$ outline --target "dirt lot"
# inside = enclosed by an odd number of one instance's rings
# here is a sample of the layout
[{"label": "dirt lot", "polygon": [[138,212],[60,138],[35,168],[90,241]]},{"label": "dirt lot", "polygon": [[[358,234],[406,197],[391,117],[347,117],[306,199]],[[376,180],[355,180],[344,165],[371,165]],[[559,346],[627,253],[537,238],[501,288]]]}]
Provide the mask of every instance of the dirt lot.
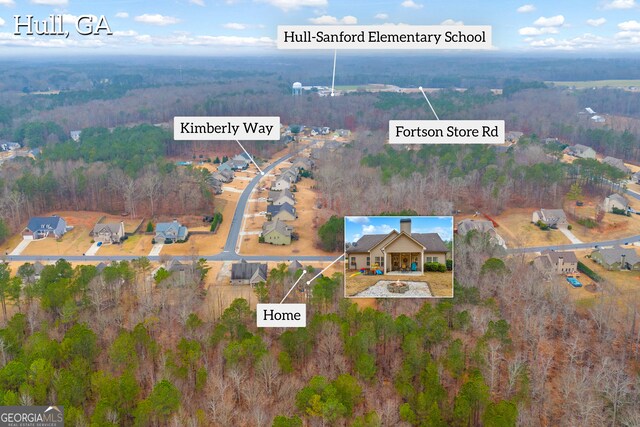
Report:
[{"label": "dirt lot", "polygon": [[569,244],[570,242],[560,231],[556,230],[543,231],[530,222],[534,209],[528,208],[519,208],[517,209],[509,209],[497,216],[492,217],[500,225],[495,229],[505,240],[508,247],[530,247],[548,245],[552,245]]},{"label": "dirt lot", "polygon": [[391,280],[426,281],[434,297],[453,297],[453,276],[451,272],[444,273],[428,272],[421,276],[395,275],[373,276],[358,275],[349,277],[356,272],[351,270],[347,272],[345,279],[345,296],[350,297],[372,286],[381,280]]},{"label": "dirt lot", "polygon": [[[317,238],[317,227],[326,220],[325,215],[315,207],[316,197],[315,191],[310,188],[315,182],[311,179],[305,178],[296,184],[298,190],[295,194],[298,218],[288,224],[294,227],[294,231],[299,235],[299,239],[288,246],[276,246],[258,243],[258,235],[246,235],[242,237],[241,254],[291,255],[294,259],[296,254],[303,255],[317,254],[322,255],[331,255],[315,247],[314,243]],[[261,231],[265,218],[261,216],[245,218],[244,231]],[[248,207],[247,214],[258,212],[262,209],[266,210],[266,203],[253,203]],[[254,193],[253,198],[266,197],[267,191]]]}]

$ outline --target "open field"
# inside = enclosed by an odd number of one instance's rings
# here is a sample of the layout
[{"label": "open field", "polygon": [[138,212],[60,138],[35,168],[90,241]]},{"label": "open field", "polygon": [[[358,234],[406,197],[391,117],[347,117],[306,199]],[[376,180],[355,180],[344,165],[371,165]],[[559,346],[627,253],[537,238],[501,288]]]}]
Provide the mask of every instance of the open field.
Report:
[{"label": "open field", "polygon": [[528,208],[516,208],[507,210],[501,214],[492,218],[500,225],[495,229],[506,242],[508,247],[528,247],[548,245],[554,245],[569,244],[570,240],[557,230],[542,231],[538,227],[531,223],[531,219],[534,209]]},{"label": "open field", "polygon": [[453,276],[451,272],[442,273],[434,272],[425,272],[425,274],[420,276],[404,275],[385,275],[381,276],[377,275],[358,275],[351,277],[349,276],[358,272],[350,270],[346,272],[345,283],[345,297],[351,297],[364,290],[372,286],[381,280],[419,281],[426,281],[429,285],[433,297],[453,297]]},{"label": "open field", "polygon": [[610,87],[617,88],[640,87],[640,80],[595,80],[593,81],[549,81],[544,83],[552,84],[556,86],[575,87],[579,89],[591,88],[598,87],[596,88]]},{"label": "open field", "polygon": [[[217,252],[215,248],[221,237],[217,235],[190,235],[187,241],[183,243],[165,244],[161,252],[161,255],[171,255],[175,256],[184,255],[195,255],[199,256],[204,255],[208,255]],[[225,245],[223,241],[221,245]]]},{"label": "open field", "polygon": [[[329,254],[315,247],[315,242],[317,238],[317,227],[326,220],[315,206],[316,200],[316,193],[310,187],[314,185],[314,180],[306,178],[296,184],[298,190],[295,194],[298,219],[287,223],[294,227],[294,232],[299,235],[299,239],[288,246],[276,246],[258,243],[258,235],[247,235],[241,237],[242,243],[239,253],[255,255],[290,255],[294,259],[296,254],[303,255],[317,254],[322,255]],[[243,231],[260,231],[265,220],[263,216],[245,218],[245,225]],[[264,206],[266,211],[266,203],[259,202],[250,204],[246,214],[253,214]],[[253,198],[265,197],[269,193],[265,192],[255,192]]]}]

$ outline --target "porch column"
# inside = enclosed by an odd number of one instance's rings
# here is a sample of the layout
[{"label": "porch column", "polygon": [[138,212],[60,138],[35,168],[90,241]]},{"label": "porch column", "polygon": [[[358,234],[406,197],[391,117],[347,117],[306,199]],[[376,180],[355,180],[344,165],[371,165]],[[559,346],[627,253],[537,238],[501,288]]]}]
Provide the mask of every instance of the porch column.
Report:
[{"label": "porch column", "polygon": [[421,270],[424,275],[424,251],[421,251]]}]

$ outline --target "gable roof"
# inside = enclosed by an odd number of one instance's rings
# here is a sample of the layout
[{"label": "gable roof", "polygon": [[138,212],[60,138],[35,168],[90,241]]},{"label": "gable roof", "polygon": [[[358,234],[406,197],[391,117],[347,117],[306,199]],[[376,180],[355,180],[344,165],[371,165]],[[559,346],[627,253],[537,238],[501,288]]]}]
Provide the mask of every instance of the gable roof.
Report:
[{"label": "gable roof", "polygon": [[124,228],[123,223],[119,222],[114,222],[116,223],[110,223],[96,224],[94,227],[93,231],[93,235],[96,235],[102,232],[106,232],[114,234],[117,234]]},{"label": "gable roof", "polygon": [[295,272],[300,269],[303,269],[303,267],[301,263],[296,260],[294,260],[289,264],[288,271],[291,272]]},{"label": "gable roof", "polygon": [[613,201],[616,201],[624,206],[628,206],[628,200],[623,196],[617,193],[614,193],[610,195],[607,198]]},{"label": "gable roof", "polygon": [[267,213],[273,216],[275,216],[284,210],[285,211],[289,213],[293,216],[295,216],[295,208],[291,205],[286,202],[281,205],[271,205],[267,206]]},{"label": "gable roof", "polygon": [[492,232],[496,232],[492,222],[488,220],[480,220],[464,219],[458,223],[457,231],[459,235],[464,235],[473,230],[483,233]]},{"label": "gable roof", "polygon": [[582,144],[576,144],[570,147],[569,146],[569,151],[574,153],[581,154],[589,150],[596,151],[589,147]]},{"label": "gable roof", "polygon": [[616,158],[609,156],[607,156],[601,161],[620,170],[625,172],[629,172],[631,170],[623,163],[625,162],[621,159]]},{"label": "gable roof", "polygon": [[[448,249],[440,237],[437,233],[411,233],[410,237],[415,240],[424,247],[426,252],[448,252]],[[402,234],[394,230],[388,234],[364,235],[354,245],[347,249],[346,253],[357,253],[368,252],[379,244],[392,233]],[[405,235],[409,236],[406,232]]]},{"label": "gable roof", "polygon": [[266,281],[267,275],[267,264],[253,263],[249,263],[245,260],[241,258],[241,261],[232,265],[231,274],[231,280],[250,280],[257,274],[258,278],[262,281]]},{"label": "gable roof", "polygon": [[633,265],[640,262],[640,258],[634,249],[630,248],[612,247],[614,248],[604,248],[594,251],[600,254],[605,263],[610,265],[621,261],[624,254],[625,262]]},{"label": "gable roof", "polygon": [[269,221],[264,223],[262,228],[263,230],[262,234],[264,235],[268,234],[272,232],[277,232],[287,237],[291,236],[292,228],[285,225],[286,224],[278,219],[274,221]]},{"label": "gable roof", "polygon": [[174,222],[158,223],[156,225],[156,235],[160,235],[166,238],[173,238],[182,239],[186,236],[187,232],[187,228],[176,221],[172,221]]},{"label": "gable roof", "polygon": [[544,222],[549,225],[556,224],[561,221],[567,221],[566,215],[563,209],[540,209],[539,213]]},{"label": "gable roof", "polygon": [[61,225],[61,220],[64,224],[63,218],[56,216],[51,216],[49,217],[32,217],[27,225],[27,229],[33,232],[38,231],[49,231],[54,230]]},{"label": "gable roof", "polygon": [[565,263],[578,263],[578,260],[574,252],[570,251],[558,251],[546,250],[542,252],[542,256],[546,256],[549,258],[553,265],[557,265],[561,257]]},{"label": "gable roof", "polygon": [[290,190],[286,189],[279,191],[274,190],[269,192],[269,198],[275,201],[281,198],[282,197],[287,197],[291,199],[291,200],[295,200],[295,198],[293,194]]}]

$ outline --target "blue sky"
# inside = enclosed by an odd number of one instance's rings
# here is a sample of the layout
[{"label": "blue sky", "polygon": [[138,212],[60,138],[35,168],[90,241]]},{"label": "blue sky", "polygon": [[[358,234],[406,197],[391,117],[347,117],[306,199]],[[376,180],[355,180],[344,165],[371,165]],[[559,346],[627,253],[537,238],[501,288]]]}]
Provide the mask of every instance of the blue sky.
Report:
[{"label": "blue sky", "polygon": [[[400,232],[400,220],[406,217],[394,217],[385,216],[381,217],[346,217],[345,222],[345,238],[346,242],[355,242],[364,235],[369,234],[387,234],[394,229]],[[438,233],[443,240],[452,240],[453,230],[453,222],[452,217],[411,217],[412,224],[412,232],[417,233]]]},{"label": "blue sky", "polygon": [[[293,0],[161,0],[157,1],[95,0],[0,0],[0,54],[51,51],[57,47],[61,52],[157,54],[167,53],[205,55],[244,54],[278,52],[275,48],[276,25],[331,24],[398,24],[431,25],[446,23],[493,26],[493,39],[496,50],[508,52],[573,51],[588,53],[640,52],[640,0],[485,1],[471,0],[405,0],[383,1]],[[86,14],[105,15],[115,35],[61,38],[14,36],[14,15],[34,15],[36,19],[46,19],[50,13],[67,14],[68,30],[72,30],[74,17]]]}]

